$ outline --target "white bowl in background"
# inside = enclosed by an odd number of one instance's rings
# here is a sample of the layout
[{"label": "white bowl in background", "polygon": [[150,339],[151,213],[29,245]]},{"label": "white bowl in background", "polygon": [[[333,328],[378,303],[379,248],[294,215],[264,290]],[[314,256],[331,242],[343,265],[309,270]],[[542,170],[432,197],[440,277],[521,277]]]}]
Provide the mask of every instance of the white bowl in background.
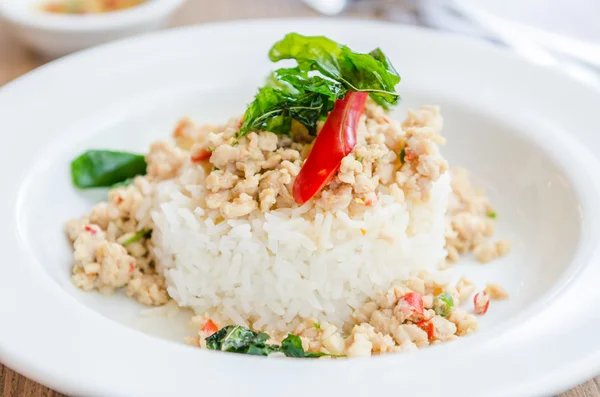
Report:
[{"label": "white bowl in background", "polygon": [[72,15],[53,14],[42,11],[39,7],[45,0],[2,0],[0,4],[0,17],[10,25],[15,36],[25,44],[46,57],[55,58],[89,47],[124,37],[139,34],[158,29],[166,25],[172,15],[185,0],[149,0],[145,3],[128,9],[100,14]]}]

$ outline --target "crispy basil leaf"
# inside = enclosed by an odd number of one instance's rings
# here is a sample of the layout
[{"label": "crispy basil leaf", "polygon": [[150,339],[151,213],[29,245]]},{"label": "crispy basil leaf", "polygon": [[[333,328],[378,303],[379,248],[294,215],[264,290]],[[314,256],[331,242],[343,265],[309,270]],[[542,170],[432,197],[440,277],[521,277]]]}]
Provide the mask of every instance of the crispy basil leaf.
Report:
[{"label": "crispy basil leaf", "polygon": [[265,343],[269,338],[268,334],[264,333],[258,333],[253,331],[248,328],[240,326],[226,326],[206,339],[208,349],[238,353],[256,355],[267,355],[273,351],[277,351],[278,347],[270,345]]},{"label": "crispy basil leaf", "polygon": [[344,86],[337,82],[317,76],[313,76],[309,77],[297,68],[286,69],[282,68],[275,71],[274,74],[276,79],[292,86],[297,92],[302,93],[311,92],[325,95],[333,101],[345,97],[348,91]]},{"label": "crispy basil leaf", "polygon": [[251,131],[258,130],[269,131],[278,134],[286,134],[290,131],[293,118],[305,126],[310,134],[316,134],[316,124],[320,117],[327,114],[333,107],[333,102],[329,96],[334,94],[327,95],[315,92],[306,92],[295,95],[270,87],[263,87],[257,94],[254,100],[249,106],[244,116],[244,121],[240,129],[240,137]]},{"label": "crispy basil leaf", "polygon": [[279,346],[273,345],[264,345],[260,346],[250,345],[245,353],[245,354],[252,355],[267,356],[272,353],[275,352],[279,351]]},{"label": "crispy basil leaf", "polygon": [[71,163],[71,172],[73,184],[77,187],[81,189],[100,187],[109,187],[133,177],[145,174],[147,165],[143,155],[124,152],[101,150],[90,150],[81,155]]},{"label": "crispy basil leaf", "polygon": [[279,69],[274,71],[267,77],[265,87],[269,87],[280,90],[288,94],[297,94],[300,92],[290,84],[278,78],[278,72],[284,69]]},{"label": "crispy basil leaf", "polygon": [[288,357],[309,358],[316,358],[324,356],[331,356],[338,357],[338,356],[325,353],[321,352],[307,352],[303,349],[301,340],[299,336],[293,334],[289,334],[282,342],[280,350],[282,352]]},{"label": "crispy basil leaf", "polygon": [[[400,77],[398,73],[387,56],[383,52],[380,48],[376,48],[376,49],[372,51],[368,54],[380,62],[387,68],[389,72],[397,77],[400,82]],[[390,104],[389,104],[381,97],[377,95],[370,94],[370,96],[378,105],[382,106],[386,110],[390,108]]]},{"label": "crispy basil leaf", "polygon": [[398,103],[399,96],[395,91],[395,87],[400,81],[400,77],[383,52],[379,49],[373,50],[371,54],[362,54],[351,51],[348,47],[322,36],[305,36],[295,33],[290,33],[272,47],[269,54],[270,59],[274,62],[286,59],[293,59],[297,61],[299,69],[306,72],[316,70],[325,76],[343,84],[348,90],[370,92],[372,97],[391,105]]}]

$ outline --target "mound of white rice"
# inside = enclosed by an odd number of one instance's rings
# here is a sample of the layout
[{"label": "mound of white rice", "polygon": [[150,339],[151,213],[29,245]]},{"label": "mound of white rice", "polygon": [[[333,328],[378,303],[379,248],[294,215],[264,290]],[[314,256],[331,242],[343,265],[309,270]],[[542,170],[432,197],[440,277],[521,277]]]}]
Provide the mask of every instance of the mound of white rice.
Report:
[{"label": "mound of white rice", "polygon": [[434,184],[429,202],[416,205],[396,202],[391,195],[380,193],[377,205],[362,215],[351,219],[345,211],[326,213],[312,209],[312,201],[300,207],[274,210],[266,214],[255,211],[247,218],[219,222],[219,218],[201,208],[199,199],[205,193],[198,175],[188,174],[159,185],[152,217],[155,223],[153,235],[156,256],[167,281],[169,294],[182,306],[192,307],[199,314],[208,313],[220,322],[284,331],[292,330],[300,319],[310,317],[342,326],[353,310],[375,296],[377,291],[387,290],[395,280],[406,278],[410,272],[419,269],[434,269],[445,256],[444,218],[451,189],[449,175],[444,175]]}]

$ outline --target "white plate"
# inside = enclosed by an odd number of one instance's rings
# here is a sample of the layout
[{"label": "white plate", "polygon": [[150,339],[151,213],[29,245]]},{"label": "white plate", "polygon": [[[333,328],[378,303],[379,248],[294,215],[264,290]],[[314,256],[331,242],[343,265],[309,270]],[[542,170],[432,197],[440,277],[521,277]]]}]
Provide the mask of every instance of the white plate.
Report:
[{"label": "white plate", "polygon": [[524,27],[529,27],[548,32],[552,32],[591,44],[596,43],[600,40],[600,26],[597,22],[597,16],[600,12],[600,3],[594,0],[530,0],[526,1],[516,0],[452,0],[464,6],[488,13],[502,19],[516,23]]},{"label": "white plate", "polygon": [[[408,395],[487,396],[549,395],[600,373],[600,329],[599,249],[600,224],[599,131],[600,94],[551,71],[530,65],[517,57],[474,40],[379,23],[324,20],[283,20],[227,23],[175,30],[123,41],[59,60],[11,83],[0,90],[0,128],[5,138],[1,148],[0,238],[3,256],[0,266],[0,358],[6,364],[32,378],[68,394],[108,396],[198,395],[303,396],[307,393],[354,396],[399,393]],[[446,120],[447,156],[452,163],[467,166],[489,190],[499,212],[499,234],[511,238],[516,246],[510,256],[488,265],[462,264],[455,270],[473,277],[477,282],[498,281],[510,290],[511,300],[492,304],[477,335],[415,353],[354,360],[275,360],[206,351],[186,346],[180,338],[187,331],[174,319],[143,320],[138,314],[141,307],[121,296],[109,297],[79,291],[69,283],[70,250],[61,229],[65,219],[85,212],[100,195],[79,194],[69,185],[68,162],[85,148],[97,147],[142,150],[153,140],[167,137],[179,116],[190,115],[198,121],[221,121],[242,110],[271,67],[266,55],[272,43],[289,31],[327,35],[364,52],[381,45],[404,77],[399,89],[405,99],[398,114],[424,103],[440,103]]]}]

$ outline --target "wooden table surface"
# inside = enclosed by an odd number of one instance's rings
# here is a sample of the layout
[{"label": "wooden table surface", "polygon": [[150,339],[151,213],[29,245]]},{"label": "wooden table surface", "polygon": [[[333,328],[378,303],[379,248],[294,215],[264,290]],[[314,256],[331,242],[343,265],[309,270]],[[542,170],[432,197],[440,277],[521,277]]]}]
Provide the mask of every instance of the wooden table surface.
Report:
[{"label": "wooden table surface", "polygon": [[[173,25],[186,25],[214,21],[234,19],[285,17],[305,17],[316,16],[315,12],[309,9],[298,0],[188,0],[187,4],[179,11],[173,21]],[[0,86],[25,73],[45,63],[33,53],[22,46],[9,35],[6,27],[0,21]],[[63,395],[24,377],[0,364],[0,397],[43,397],[59,397]],[[600,377],[599,377],[560,395],[560,397],[600,397]],[[349,15],[371,18],[377,18],[377,12],[367,13],[363,10],[349,10]]]}]

